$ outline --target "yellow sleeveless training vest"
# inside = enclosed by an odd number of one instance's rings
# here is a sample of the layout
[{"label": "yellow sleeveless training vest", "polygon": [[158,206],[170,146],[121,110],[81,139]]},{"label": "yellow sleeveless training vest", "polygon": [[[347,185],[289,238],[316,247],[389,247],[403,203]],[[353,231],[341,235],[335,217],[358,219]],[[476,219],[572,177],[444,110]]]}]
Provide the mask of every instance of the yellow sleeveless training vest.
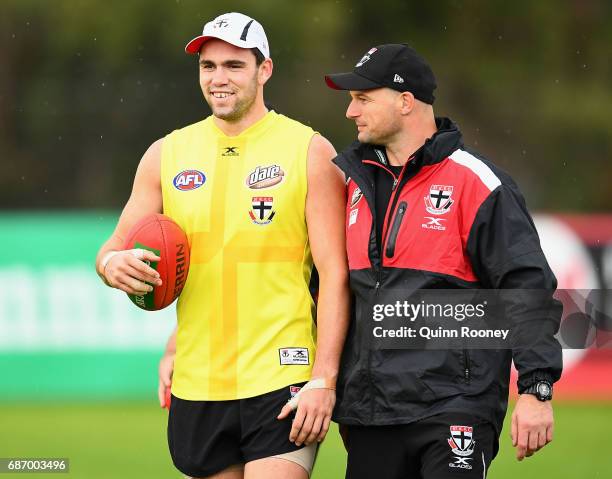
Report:
[{"label": "yellow sleeveless training vest", "polygon": [[163,141],[161,175],[164,213],[174,219],[188,235],[191,249],[191,261],[188,278],[177,305],[178,326],[176,355],[172,391],[175,396],[189,400],[232,400],[260,395],[309,378],[315,353],[316,332],[314,321],[314,304],[308,288],[312,267],[305,216],[307,151],[314,132],[311,128],[271,111],[237,137],[227,137],[214,123],[212,117],[168,134]]}]

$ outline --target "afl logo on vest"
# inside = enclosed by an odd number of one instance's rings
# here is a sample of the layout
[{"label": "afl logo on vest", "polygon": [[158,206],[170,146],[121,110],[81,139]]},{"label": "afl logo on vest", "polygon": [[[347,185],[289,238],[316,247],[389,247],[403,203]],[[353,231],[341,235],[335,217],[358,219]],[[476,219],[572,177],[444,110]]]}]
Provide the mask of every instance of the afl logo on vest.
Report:
[{"label": "afl logo on vest", "polygon": [[273,165],[269,166],[257,166],[249,175],[246,180],[246,186],[251,189],[262,189],[271,187],[276,185],[283,181],[285,173],[278,165]]},{"label": "afl logo on vest", "polygon": [[193,190],[198,188],[204,184],[206,180],[206,176],[201,172],[197,170],[185,170],[175,176],[173,180],[173,184],[175,188],[181,191],[186,191]]}]

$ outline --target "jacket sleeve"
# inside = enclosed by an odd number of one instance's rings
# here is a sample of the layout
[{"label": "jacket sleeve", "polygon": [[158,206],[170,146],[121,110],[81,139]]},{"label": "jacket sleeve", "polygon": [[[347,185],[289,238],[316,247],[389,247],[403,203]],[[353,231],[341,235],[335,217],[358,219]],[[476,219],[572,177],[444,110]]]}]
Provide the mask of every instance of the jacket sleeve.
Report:
[{"label": "jacket sleeve", "polygon": [[562,353],[560,344],[554,336],[558,332],[562,311],[562,304],[553,298],[557,282],[542,251],[535,225],[527,210],[525,201],[516,185],[505,183],[494,189],[479,207],[469,233],[466,248],[476,275],[484,288],[499,290],[522,290],[511,292],[499,291],[504,304],[504,321],[510,321],[513,330],[512,357],[519,374],[518,385],[519,393],[538,380],[546,380],[552,383],[560,379],[562,368]]}]

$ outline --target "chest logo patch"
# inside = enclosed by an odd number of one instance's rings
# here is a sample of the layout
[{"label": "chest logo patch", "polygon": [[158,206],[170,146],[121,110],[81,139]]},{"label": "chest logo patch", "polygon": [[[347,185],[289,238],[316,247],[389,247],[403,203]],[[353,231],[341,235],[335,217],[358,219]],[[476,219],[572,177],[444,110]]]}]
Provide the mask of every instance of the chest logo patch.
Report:
[{"label": "chest logo patch", "polygon": [[224,147],[221,155],[224,157],[235,157],[240,156],[239,147],[235,146],[227,146],[229,147]]},{"label": "chest logo patch", "polygon": [[270,166],[258,166],[250,173],[246,179],[246,186],[251,189],[262,189],[274,186],[282,182],[286,175],[279,165],[272,165]]},{"label": "chest logo patch", "polygon": [[251,219],[255,224],[261,225],[265,225],[270,224],[275,215],[275,211],[273,209],[273,197],[252,197],[252,206],[249,215]]},{"label": "chest logo patch", "polygon": [[195,170],[184,170],[175,176],[173,180],[173,184],[176,189],[180,191],[187,191],[196,189],[202,186],[206,181],[206,176],[201,171]]},{"label": "chest logo patch", "polygon": [[350,208],[352,208],[360,201],[363,196],[363,195],[359,187],[356,187],[352,195],[350,204]]},{"label": "chest logo patch", "polygon": [[434,215],[442,215],[448,213],[454,201],[451,197],[453,190],[453,186],[441,185],[431,185],[429,195],[424,197],[425,204],[427,212]]}]

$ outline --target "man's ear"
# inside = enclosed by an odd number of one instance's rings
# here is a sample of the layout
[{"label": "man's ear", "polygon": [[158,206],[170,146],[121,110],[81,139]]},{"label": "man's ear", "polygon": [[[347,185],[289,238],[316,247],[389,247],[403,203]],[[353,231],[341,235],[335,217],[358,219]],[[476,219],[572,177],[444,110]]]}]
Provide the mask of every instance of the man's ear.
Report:
[{"label": "man's ear", "polygon": [[397,100],[400,101],[400,114],[404,115],[408,115],[414,110],[415,104],[415,100],[414,95],[410,92],[401,92]]},{"label": "man's ear", "polygon": [[273,69],[273,64],[272,59],[268,58],[261,63],[258,68],[258,83],[263,86],[269,79],[272,75]]}]

